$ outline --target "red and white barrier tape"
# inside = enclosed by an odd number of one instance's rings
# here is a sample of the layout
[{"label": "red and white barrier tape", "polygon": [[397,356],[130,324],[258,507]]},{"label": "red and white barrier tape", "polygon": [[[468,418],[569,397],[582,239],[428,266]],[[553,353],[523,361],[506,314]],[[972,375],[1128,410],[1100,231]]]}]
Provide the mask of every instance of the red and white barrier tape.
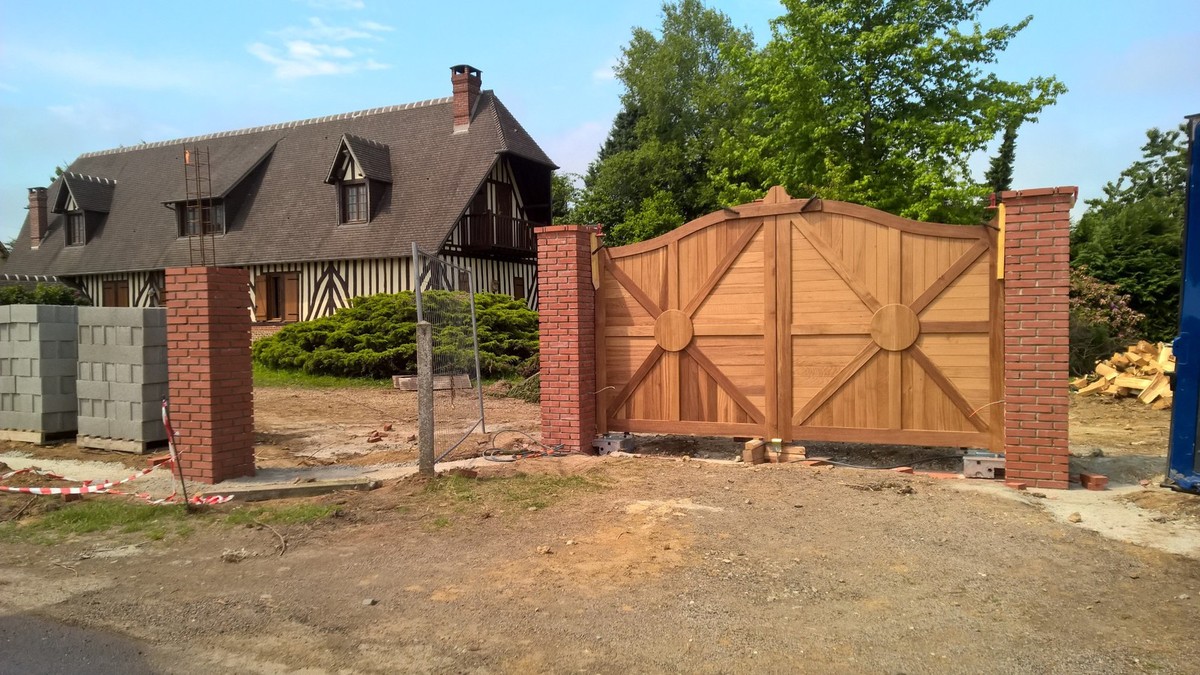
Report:
[{"label": "red and white barrier tape", "polygon": [[[76,483],[81,485],[69,487],[29,487],[0,485],[0,491],[14,493],[41,495],[68,495],[101,494],[132,495],[152,504],[161,505],[175,503],[178,494],[174,491],[166,497],[155,499],[147,493],[128,493],[113,489],[118,486],[147,475],[161,466],[172,466],[173,462],[167,461],[141,471],[124,479],[99,481],[73,479],[48,471],[33,467],[11,471],[0,475],[0,481],[6,480],[14,476],[25,474],[34,474],[50,479]],[[232,495],[223,496],[217,495],[197,495],[187,499],[188,503],[199,505],[214,505],[226,503],[233,499]]]},{"label": "red and white barrier tape", "polygon": [[77,495],[103,493],[118,485],[124,484],[148,474],[158,467],[153,467],[146,469],[124,479],[113,481],[114,480],[97,481],[72,479],[36,468],[32,467],[9,472],[0,476],[0,480],[5,480],[16,475],[31,473],[57,480],[80,483],[78,487],[25,487],[0,485],[0,491],[44,495],[57,495],[72,494]]}]

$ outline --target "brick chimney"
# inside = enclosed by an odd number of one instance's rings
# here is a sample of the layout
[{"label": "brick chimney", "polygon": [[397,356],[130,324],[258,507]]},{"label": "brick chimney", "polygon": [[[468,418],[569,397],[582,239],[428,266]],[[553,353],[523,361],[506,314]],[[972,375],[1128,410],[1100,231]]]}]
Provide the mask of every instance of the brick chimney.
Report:
[{"label": "brick chimney", "polygon": [[451,67],[452,75],[454,122],[454,133],[466,132],[469,128],[472,111],[481,89],[481,71],[468,65],[458,65]]},{"label": "brick chimney", "polygon": [[47,235],[48,223],[47,189],[43,187],[33,187],[28,189],[29,196],[30,248],[37,249],[41,241]]}]

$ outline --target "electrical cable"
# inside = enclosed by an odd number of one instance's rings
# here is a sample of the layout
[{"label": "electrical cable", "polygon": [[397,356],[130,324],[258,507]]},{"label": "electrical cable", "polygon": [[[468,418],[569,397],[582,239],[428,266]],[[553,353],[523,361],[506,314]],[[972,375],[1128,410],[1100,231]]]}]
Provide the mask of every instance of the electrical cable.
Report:
[{"label": "electrical cable", "polygon": [[[562,443],[552,446],[546,446],[531,435],[525,432],[517,430],[501,430],[492,433],[488,448],[483,451],[481,455],[485,460],[494,462],[509,463],[524,459],[543,457],[562,457],[572,454],[584,454],[578,451],[566,451]],[[506,450],[497,446],[496,439],[501,435],[507,433],[523,436],[539,449]]]},{"label": "electrical cable", "polygon": [[868,470],[891,470],[904,467],[910,467],[919,464],[942,460],[953,459],[961,459],[964,455],[943,455],[939,456],[933,456],[891,466],[874,466],[862,465],[826,459],[822,460],[829,464],[841,467]]}]

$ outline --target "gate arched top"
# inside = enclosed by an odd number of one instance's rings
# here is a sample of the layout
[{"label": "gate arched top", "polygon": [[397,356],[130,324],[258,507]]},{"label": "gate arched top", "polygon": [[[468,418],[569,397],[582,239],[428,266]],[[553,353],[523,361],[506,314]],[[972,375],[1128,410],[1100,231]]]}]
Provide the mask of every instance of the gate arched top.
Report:
[{"label": "gate arched top", "polygon": [[[688,222],[669,232],[652,239],[606,250],[611,258],[620,258],[649,252],[679,241],[697,232],[730,220],[819,213],[847,216],[915,235],[972,240],[986,240],[989,234],[984,226],[957,225],[916,221],[863,205],[839,201],[811,198],[807,199],[786,199],[771,203],[767,199],[727,208],[707,214]],[[787,193],[777,186],[769,196],[782,194],[785,198]]]}]

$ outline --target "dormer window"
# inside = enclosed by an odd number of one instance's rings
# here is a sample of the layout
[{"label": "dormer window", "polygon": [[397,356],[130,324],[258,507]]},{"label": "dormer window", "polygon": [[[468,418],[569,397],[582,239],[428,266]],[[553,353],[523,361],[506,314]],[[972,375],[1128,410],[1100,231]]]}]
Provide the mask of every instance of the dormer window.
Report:
[{"label": "dormer window", "polygon": [[179,237],[187,237],[203,235],[217,235],[225,233],[225,212],[224,205],[221,201],[201,206],[194,204],[178,204],[176,208]]},{"label": "dormer window", "polygon": [[87,243],[89,235],[98,232],[108,214],[116,184],[110,179],[71,172],[64,172],[51,212],[63,215],[63,227],[66,246],[82,246]]},{"label": "dormer window", "polygon": [[390,154],[388,146],[344,133],[325,182],[336,187],[338,224],[368,223],[373,218],[391,183],[391,171]]},{"label": "dormer window", "polygon": [[345,182],[341,184],[341,223],[367,222],[369,218],[369,209],[368,186],[365,180],[363,181]]},{"label": "dormer window", "polygon": [[86,221],[83,211],[75,211],[67,214],[66,219],[66,242],[68,246],[83,246],[86,242]]}]

